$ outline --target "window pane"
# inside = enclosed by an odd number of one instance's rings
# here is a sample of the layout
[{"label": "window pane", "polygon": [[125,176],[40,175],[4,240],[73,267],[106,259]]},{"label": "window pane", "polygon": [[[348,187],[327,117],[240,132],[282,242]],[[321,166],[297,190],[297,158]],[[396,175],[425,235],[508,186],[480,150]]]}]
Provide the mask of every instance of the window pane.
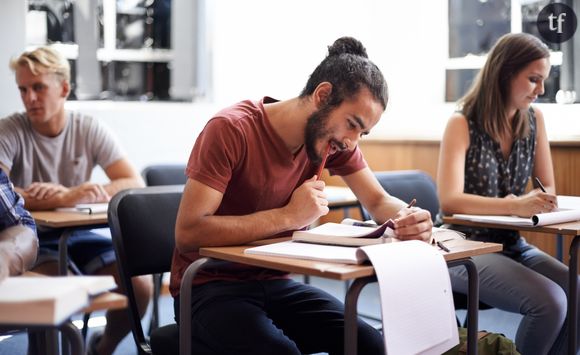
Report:
[{"label": "window pane", "polygon": [[479,71],[479,69],[453,69],[449,70],[446,70],[446,79],[445,102],[455,102],[463,96],[467,91],[471,85],[476,75]]},{"label": "window pane", "polygon": [[511,20],[510,16],[511,6],[511,0],[488,0],[484,1],[476,0],[449,0],[449,57],[461,57],[471,54],[479,55],[485,54],[502,35],[510,32],[511,26]]},{"label": "window pane", "polygon": [[[535,1],[522,5],[521,9],[522,17],[522,32],[528,33],[542,39],[538,29],[537,21],[539,12],[547,5],[552,1],[549,0],[538,0],[540,1]],[[552,43],[544,41],[552,51],[560,51],[561,47],[559,43]]]}]

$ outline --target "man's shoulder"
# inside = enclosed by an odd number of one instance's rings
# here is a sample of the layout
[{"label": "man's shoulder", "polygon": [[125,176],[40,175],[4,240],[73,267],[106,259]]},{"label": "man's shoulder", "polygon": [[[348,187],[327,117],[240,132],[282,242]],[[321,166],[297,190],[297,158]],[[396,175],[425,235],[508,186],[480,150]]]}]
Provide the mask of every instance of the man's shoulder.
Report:
[{"label": "man's shoulder", "polygon": [[19,122],[17,123],[23,122],[27,122],[27,117],[25,113],[23,112],[15,112],[11,114],[0,119],[0,123],[13,122]]},{"label": "man's shoulder", "polygon": [[26,130],[29,126],[28,117],[23,113],[17,112],[5,117],[0,119],[0,129],[5,133],[10,130],[12,131],[19,130]]},{"label": "man's shoulder", "polygon": [[88,125],[99,122],[92,116],[78,111],[67,111],[67,116],[72,120],[79,124]]},{"label": "man's shoulder", "polygon": [[245,119],[252,118],[262,115],[262,109],[260,103],[255,101],[249,100],[244,100],[223,109],[219,111],[215,114],[213,118],[219,118],[232,121],[233,122]]}]

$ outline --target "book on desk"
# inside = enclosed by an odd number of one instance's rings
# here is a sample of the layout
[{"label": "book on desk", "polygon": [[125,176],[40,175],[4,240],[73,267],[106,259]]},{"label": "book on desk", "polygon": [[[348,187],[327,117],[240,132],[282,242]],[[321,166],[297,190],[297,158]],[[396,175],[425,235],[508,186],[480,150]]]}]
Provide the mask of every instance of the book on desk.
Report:
[{"label": "book on desk", "polygon": [[[358,247],[368,245],[396,242],[397,240],[394,233],[394,225],[391,219],[381,225],[379,225],[371,221],[362,222],[348,218],[339,223],[325,223],[312,229],[295,231],[292,236],[293,241],[306,243]],[[453,239],[463,239],[462,234],[453,230],[434,227],[432,229],[433,237],[439,241],[445,241]]]},{"label": "book on desk", "polygon": [[56,211],[67,212],[75,212],[87,214],[91,214],[106,213],[108,210],[108,203],[86,203],[84,204],[78,204],[73,207],[69,207],[57,208]]},{"label": "book on desk", "polygon": [[56,325],[61,323],[78,311],[89,304],[90,298],[104,292],[108,291],[117,287],[113,276],[68,276],[58,277],[36,276],[20,276],[16,277],[10,277],[0,282],[0,323],[15,325],[21,324]]}]

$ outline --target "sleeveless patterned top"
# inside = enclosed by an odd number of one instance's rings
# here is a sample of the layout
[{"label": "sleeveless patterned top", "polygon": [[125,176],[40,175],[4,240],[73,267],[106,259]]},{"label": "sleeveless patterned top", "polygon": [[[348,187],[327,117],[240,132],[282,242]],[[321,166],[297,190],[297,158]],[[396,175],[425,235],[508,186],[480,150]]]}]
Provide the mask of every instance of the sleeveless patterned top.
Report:
[{"label": "sleeveless patterned top", "polygon": [[[464,192],[487,197],[504,197],[510,194],[518,196],[524,194],[528,182],[532,174],[536,147],[536,119],[534,111],[530,107],[528,116],[529,118],[530,132],[528,136],[513,142],[509,156],[505,159],[499,143],[478,127],[475,121],[468,119],[470,144],[466,153],[465,163]],[[461,230],[468,235],[469,239],[500,243],[504,243],[504,248],[514,244],[520,236],[517,231],[512,231],[499,229],[473,228],[453,225],[453,229]]]}]

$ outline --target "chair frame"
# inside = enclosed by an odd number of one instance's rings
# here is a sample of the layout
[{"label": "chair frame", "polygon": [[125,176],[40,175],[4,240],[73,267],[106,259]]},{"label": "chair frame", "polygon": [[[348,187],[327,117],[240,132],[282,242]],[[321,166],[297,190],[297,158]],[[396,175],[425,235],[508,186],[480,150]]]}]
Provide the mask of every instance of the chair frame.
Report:
[{"label": "chair frame", "polygon": [[[126,289],[128,300],[128,310],[133,335],[139,354],[153,354],[149,340],[145,336],[139,315],[133,287],[131,281],[132,277],[160,272],[170,271],[171,262],[167,262],[162,265],[153,265],[141,266],[144,270],[137,272],[130,271],[134,265],[128,265],[128,255],[123,235],[123,223],[120,219],[119,210],[124,201],[131,195],[144,196],[148,195],[157,196],[165,194],[182,194],[183,186],[158,186],[125,190],[114,196],[110,203],[108,213],[113,240],[117,256],[119,272],[122,283]],[[167,327],[178,327],[180,336],[178,341],[180,354],[191,354],[191,285],[198,271],[211,264],[209,258],[202,258],[189,265],[184,275],[180,287],[180,320],[179,325],[175,324],[167,325],[159,329]],[[150,337],[155,337],[157,331],[153,331]],[[167,259],[171,260],[171,255],[167,255]],[[175,243],[173,234],[171,241]]]},{"label": "chair frame", "polygon": [[[147,186],[185,185],[187,178],[185,174],[186,164],[156,164],[145,167],[142,171],[141,174]],[[152,307],[152,312],[149,327],[149,334],[159,326],[159,299],[161,292],[163,278],[163,274],[153,274],[153,294],[152,298],[153,302]]]}]

